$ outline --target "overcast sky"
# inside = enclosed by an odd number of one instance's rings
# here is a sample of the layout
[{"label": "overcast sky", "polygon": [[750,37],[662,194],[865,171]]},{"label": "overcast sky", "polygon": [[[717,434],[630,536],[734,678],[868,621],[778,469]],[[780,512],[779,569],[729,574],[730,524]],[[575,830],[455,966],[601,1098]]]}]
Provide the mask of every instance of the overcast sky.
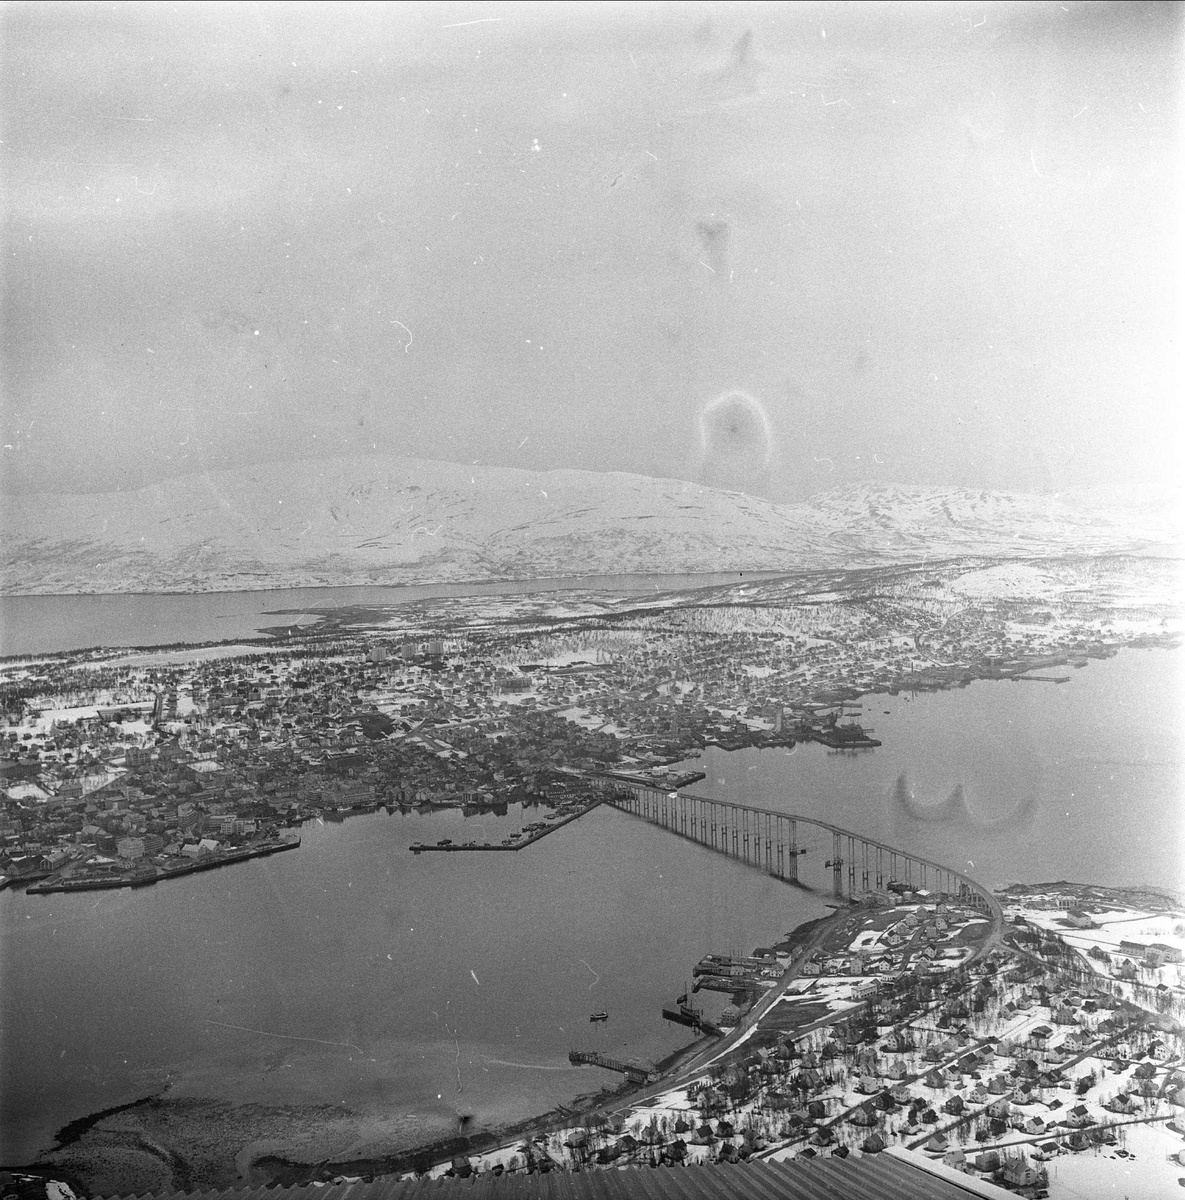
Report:
[{"label": "overcast sky", "polygon": [[1061,4],[548,5],[10,4],[3,11],[4,322],[3,485],[9,490],[126,488],[189,471],[321,455],[384,453],[535,468],[580,467],[702,479],[786,499],[861,479],[1043,491],[1165,480],[1181,473],[1168,416],[1179,404],[1175,158],[1180,154],[1180,7],[1068,2]]}]

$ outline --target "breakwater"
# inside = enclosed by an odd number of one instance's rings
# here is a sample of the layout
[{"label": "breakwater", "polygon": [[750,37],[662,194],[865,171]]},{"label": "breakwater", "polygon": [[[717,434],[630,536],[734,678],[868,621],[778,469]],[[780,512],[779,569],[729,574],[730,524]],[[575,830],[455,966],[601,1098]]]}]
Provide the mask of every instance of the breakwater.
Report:
[{"label": "breakwater", "polygon": [[606,801],[607,797],[597,796],[573,811],[526,826],[521,834],[515,834],[503,839],[500,843],[471,841],[464,843],[457,843],[450,839],[445,839],[433,844],[415,842],[408,849],[416,855],[426,852],[516,852],[536,843],[548,835],[580,818]]},{"label": "breakwater", "polygon": [[74,875],[58,874],[29,885],[26,891],[30,894],[66,893],[149,886],[161,882],[299,848],[301,843],[299,838],[279,840],[223,852],[212,852],[206,857],[189,862],[168,865],[158,864],[117,873]]}]

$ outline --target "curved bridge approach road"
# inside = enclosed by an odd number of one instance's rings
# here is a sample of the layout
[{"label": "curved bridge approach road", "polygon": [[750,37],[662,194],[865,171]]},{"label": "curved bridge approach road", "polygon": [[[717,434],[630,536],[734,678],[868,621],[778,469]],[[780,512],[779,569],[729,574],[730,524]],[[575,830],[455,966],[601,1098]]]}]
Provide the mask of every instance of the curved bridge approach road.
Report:
[{"label": "curved bridge approach road", "polygon": [[[608,776],[595,781],[608,792],[606,803],[799,886],[799,861],[805,852],[798,842],[799,825],[824,831],[831,837],[831,856],[822,867],[831,873],[832,893],[840,900],[891,893],[890,884],[901,884],[910,890],[923,889],[981,909],[991,922],[991,931],[975,956],[981,956],[1002,939],[1003,910],[991,891],[962,872],[817,819],[629,783]],[[630,1096],[629,1108],[694,1080],[711,1064],[743,1041],[798,978],[809,956],[849,914],[842,910],[818,923],[793,964],[723,1040],[709,1044],[643,1093]],[[817,1024],[830,1024],[841,1016],[834,1013]]]}]

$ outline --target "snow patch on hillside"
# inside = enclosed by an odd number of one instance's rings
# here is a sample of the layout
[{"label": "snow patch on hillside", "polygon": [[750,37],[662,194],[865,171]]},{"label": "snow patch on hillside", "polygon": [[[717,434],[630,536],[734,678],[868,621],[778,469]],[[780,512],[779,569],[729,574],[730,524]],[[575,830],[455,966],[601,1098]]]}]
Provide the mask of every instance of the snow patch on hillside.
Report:
[{"label": "snow patch on hillside", "polygon": [[1065,590],[1065,585],[1050,573],[1025,563],[1011,562],[996,566],[970,571],[954,578],[949,585],[952,591],[968,597],[1003,599],[1018,599],[1047,598]]},{"label": "snow patch on hillside", "polygon": [[327,585],[394,584],[612,574],[847,568],[962,556],[1015,557],[1128,551],[1172,541],[1176,530],[1157,514],[1077,509],[1055,498],[944,488],[859,484],[788,505],[679,480],[571,470],[541,472],[379,456],[277,463],[185,476],[135,491],[90,495],[53,494],[8,498],[0,571],[0,590],[10,593],[209,591]]}]

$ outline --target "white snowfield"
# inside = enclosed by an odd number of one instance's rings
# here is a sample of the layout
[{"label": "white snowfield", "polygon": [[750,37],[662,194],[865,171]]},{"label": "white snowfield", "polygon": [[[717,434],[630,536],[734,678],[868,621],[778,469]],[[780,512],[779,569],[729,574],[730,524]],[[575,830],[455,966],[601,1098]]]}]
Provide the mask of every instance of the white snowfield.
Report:
[{"label": "white snowfield", "polygon": [[1178,540],[1176,516],[1165,508],[1117,509],[1052,497],[960,489],[858,484],[787,505],[674,479],[570,470],[540,472],[374,455],[366,457],[284,462],[189,475],[137,490],[94,495],[46,494],[9,497],[0,567],[0,589],[7,593],[189,591],[617,574],[858,567],[965,555],[1016,556],[1119,552],[1173,544]]}]

